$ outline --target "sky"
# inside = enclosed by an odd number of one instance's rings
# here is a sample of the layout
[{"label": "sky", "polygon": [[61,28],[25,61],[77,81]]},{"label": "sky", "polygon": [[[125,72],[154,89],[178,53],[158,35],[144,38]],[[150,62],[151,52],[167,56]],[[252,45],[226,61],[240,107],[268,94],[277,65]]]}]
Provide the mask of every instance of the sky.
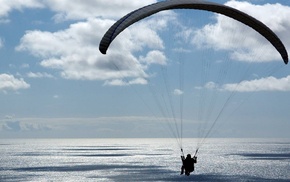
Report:
[{"label": "sky", "polygon": [[[105,55],[101,54],[98,48],[100,40],[108,28],[121,17],[138,8],[157,2],[156,0],[133,1],[129,0],[88,0],[84,1],[54,0],[0,0],[0,138],[92,138],[165,137],[202,137],[209,131],[210,137],[290,137],[290,113],[288,109],[290,101],[290,67],[284,64],[278,52],[261,35],[238,22],[223,16],[208,12],[193,10],[164,11],[137,23],[127,29],[116,38]],[[217,0],[213,2],[225,4],[245,12],[261,21],[274,31],[283,42],[288,52],[290,52],[290,2],[269,0],[233,1]]]}]

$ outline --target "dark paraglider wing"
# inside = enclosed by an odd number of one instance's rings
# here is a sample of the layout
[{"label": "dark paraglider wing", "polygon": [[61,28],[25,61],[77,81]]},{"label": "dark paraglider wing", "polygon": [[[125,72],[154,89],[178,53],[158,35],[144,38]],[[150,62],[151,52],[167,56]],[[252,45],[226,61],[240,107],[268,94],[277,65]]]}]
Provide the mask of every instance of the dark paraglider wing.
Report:
[{"label": "dark paraglider wing", "polygon": [[105,34],[100,42],[99,49],[101,53],[106,54],[108,48],[117,35],[121,33],[125,29],[136,22],[156,13],[164,10],[177,9],[191,9],[204,10],[213,12],[225,15],[243,23],[249,26],[255,30],[267,39],[276,49],[280,54],[286,65],[288,62],[288,55],[284,45],[277,35],[268,27],[264,24],[258,20],[247,14],[231,7],[216,3],[206,1],[196,0],[166,0],[168,1],[163,1],[153,4],[144,7],[136,10],[128,14],[119,20],[113,25],[109,29]]}]

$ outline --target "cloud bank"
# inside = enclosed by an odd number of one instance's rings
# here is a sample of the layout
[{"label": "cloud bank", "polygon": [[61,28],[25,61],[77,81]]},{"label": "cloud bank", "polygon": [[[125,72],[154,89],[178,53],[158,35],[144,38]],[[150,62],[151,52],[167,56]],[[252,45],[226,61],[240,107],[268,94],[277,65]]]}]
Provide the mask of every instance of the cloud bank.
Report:
[{"label": "cloud bank", "polygon": [[[164,46],[162,41],[157,32],[163,27],[165,27],[168,22],[172,17],[167,14],[163,14],[153,20],[150,20],[143,24],[138,24],[124,32],[116,39],[110,48],[108,55],[101,55],[98,50],[99,41],[105,32],[114,21],[106,19],[106,20],[96,18],[81,22],[71,24],[69,28],[55,32],[48,32],[36,30],[28,31],[22,38],[19,45],[16,49],[19,51],[26,51],[42,59],[40,65],[46,68],[55,69],[60,71],[62,77],[66,79],[83,80],[103,80],[107,82],[115,82],[120,79],[123,83],[126,77],[131,84],[143,83],[144,78],[148,77],[146,71],[150,65],[155,64],[166,65],[166,57],[162,51]],[[137,57],[134,53],[141,51],[146,48],[153,49],[144,56]]]},{"label": "cloud bank", "polygon": [[[68,1],[47,0],[41,1],[33,0],[20,2],[12,0],[4,3],[0,10],[0,17],[7,18],[9,14],[12,10],[21,10],[27,8],[46,8],[56,13],[53,18],[58,22],[63,21],[74,21],[68,28],[53,32],[37,30],[28,30],[22,38],[16,50],[29,53],[40,59],[40,65],[45,68],[59,71],[62,78],[76,80],[100,80],[104,82],[104,85],[114,85],[147,84],[146,77],[148,79],[150,66],[156,64],[163,65],[167,65],[167,58],[165,52],[166,47],[160,35],[164,29],[168,28],[169,23],[173,23],[178,21],[178,17],[173,12],[162,13],[133,26],[120,34],[110,47],[109,54],[105,56],[100,54],[98,50],[98,45],[101,38],[107,29],[119,18],[129,12],[137,8],[156,2],[155,0],[133,2],[128,0],[120,2],[117,0],[113,0],[109,2],[104,0],[96,1],[91,0],[87,1]],[[252,62],[277,60],[281,59],[277,52],[264,38],[260,36],[254,31],[250,31],[241,24],[220,15],[214,15],[216,21],[196,30],[190,29],[185,29],[187,40],[192,36],[191,41],[195,46],[202,47],[208,47],[212,49],[229,51],[233,59]],[[250,14],[263,22],[276,32],[285,43],[289,51],[290,45],[289,33],[290,23],[288,20],[290,16],[290,7],[282,5],[278,3],[274,4],[256,5],[247,2],[229,1],[225,4]],[[49,77],[49,75],[28,73],[28,77]],[[237,32],[242,32],[243,36],[236,36]],[[141,54],[147,51],[144,55]]]},{"label": "cloud bank", "polygon": [[237,84],[226,84],[222,86],[222,90],[232,91],[243,92],[248,92],[267,91],[290,91],[290,76],[288,76],[284,78],[279,79],[271,76],[272,77],[261,78],[263,79],[258,79],[247,81],[242,81],[241,83]]},{"label": "cloud bank", "polygon": [[[193,36],[192,43],[199,47],[208,47],[219,50],[225,50],[230,52],[232,58],[238,60],[242,61],[259,62],[277,60],[282,60],[279,54],[267,40],[255,31],[236,21],[225,16],[219,14],[215,16],[216,22],[211,24],[207,24],[201,29],[192,32]],[[256,18],[265,24],[275,32],[284,43],[289,51],[290,49],[290,44],[289,35],[290,23],[287,18],[290,16],[290,7],[282,5],[278,3],[274,4],[255,5],[248,2],[230,1],[224,4],[237,9],[238,9]],[[240,34],[240,36],[236,35]]]},{"label": "cloud bank", "polygon": [[26,89],[30,87],[31,86],[27,83],[21,78],[16,78],[12,75],[6,74],[0,74],[0,91],[14,90],[15,91],[21,89]]}]

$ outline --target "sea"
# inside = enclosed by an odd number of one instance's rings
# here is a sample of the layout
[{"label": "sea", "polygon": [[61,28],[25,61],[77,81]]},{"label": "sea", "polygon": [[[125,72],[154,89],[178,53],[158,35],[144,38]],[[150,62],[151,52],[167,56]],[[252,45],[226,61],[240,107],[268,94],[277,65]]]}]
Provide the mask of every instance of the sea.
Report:
[{"label": "sea", "polygon": [[[199,149],[195,171],[190,176],[180,175],[181,161],[180,157],[181,152],[176,140],[164,138],[162,139],[135,139],[132,138],[128,139],[0,139],[0,181],[3,182],[49,182],[74,182],[117,181],[115,182],[156,181],[233,181],[237,182],[260,181],[290,181],[290,139],[248,139],[242,138],[236,139],[222,138],[208,139]],[[187,153],[194,154],[196,145],[199,139],[187,138],[182,141],[182,146],[186,156]]]}]

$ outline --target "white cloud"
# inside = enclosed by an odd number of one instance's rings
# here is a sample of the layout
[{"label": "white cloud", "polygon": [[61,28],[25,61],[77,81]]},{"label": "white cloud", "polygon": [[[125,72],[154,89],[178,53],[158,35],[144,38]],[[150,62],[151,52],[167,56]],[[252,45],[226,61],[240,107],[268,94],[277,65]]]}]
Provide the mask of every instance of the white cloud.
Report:
[{"label": "white cloud", "polygon": [[53,98],[56,99],[60,98],[60,96],[58,95],[53,95]]},{"label": "white cloud", "polygon": [[13,90],[26,89],[30,87],[31,86],[22,79],[23,78],[18,79],[16,78],[12,75],[4,74],[0,74],[0,90],[6,91],[7,90]]},{"label": "white cloud", "polygon": [[240,92],[246,92],[265,91],[290,91],[290,76],[288,76],[284,78],[279,79],[271,76],[266,78],[258,79],[247,81],[242,81],[241,83],[237,84],[226,84],[222,86],[222,90],[226,90]]},{"label": "white cloud", "polygon": [[29,68],[30,66],[31,65],[25,63],[20,66],[22,68]]},{"label": "white cloud", "polygon": [[214,89],[218,88],[218,85],[216,83],[212,82],[207,82],[204,87],[208,89]]},{"label": "white cloud", "polygon": [[45,4],[51,9],[57,13],[54,17],[56,21],[71,20],[76,20],[92,18],[96,17],[111,18],[119,18],[132,11],[136,9],[155,2],[157,0],[136,1],[126,0],[119,1],[121,0],[109,0],[111,1],[103,0],[85,0],[87,1],[77,0],[72,1],[70,0],[44,0]]},{"label": "white cloud", "polygon": [[163,52],[157,50],[153,50],[153,51],[148,52],[146,56],[147,57],[144,57],[142,56],[138,59],[142,62],[146,63],[148,65],[153,64],[166,65],[166,57]]},{"label": "white cloud", "polygon": [[21,10],[31,8],[42,8],[46,7],[57,13],[53,18],[57,21],[72,20],[76,20],[92,18],[96,17],[111,18],[119,18],[127,13],[136,9],[155,2],[157,0],[136,1],[126,0],[121,1],[117,0],[112,0],[109,2],[106,0],[97,0],[99,1],[91,0],[85,0],[87,1],[77,0],[72,1],[70,0],[21,0],[1,0],[0,15],[0,23],[10,22],[7,18],[10,12],[14,10]]},{"label": "white cloud", "polygon": [[[84,118],[16,118],[12,120],[8,121],[0,121],[0,131],[2,135],[9,134],[6,136],[23,137],[23,138],[32,136],[37,137],[51,137],[55,138],[66,137],[64,138],[71,137],[75,138],[82,137],[131,137],[141,136],[152,137],[152,135],[148,136],[148,132],[155,128],[156,137],[161,137],[160,132],[162,130],[162,126],[168,119],[164,118],[141,116],[120,116],[116,117],[112,116],[112,117]],[[15,135],[10,135],[13,133]]]},{"label": "white cloud", "polygon": [[[217,22],[213,24],[209,24],[196,31],[193,40],[194,44],[201,47],[210,47],[215,49],[231,51],[231,57],[238,60],[253,61],[262,61],[281,60],[280,55],[270,43],[266,43],[266,39],[261,36],[256,32],[238,22],[221,15],[217,15],[216,18]],[[290,44],[289,35],[290,23],[289,19],[290,15],[290,7],[279,4],[275,4],[255,5],[248,2],[230,1],[225,4],[227,5],[236,8],[251,15],[264,23],[272,29],[281,39],[290,51]]]},{"label": "white cloud", "polygon": [[196,87],[196,89],[212,89],[220,91],[248,92],[269,91],[279,91],[286,92],[290,91],[290,76],[285,77],[281,78],[276,78],[272,76],[269,76],[269,77],[251,80],[245,80],[239,83],[231,83],[220,85],[216,83],[212,82],[207,82],[204,86],[200,87]]},{"label": "white cloud", "polygon": [[8,121],[0,123],[0,131],[20,132],[23,131],[45,131],[53,129],[46,125],[41,123],[37,123],[16,121]]},{"label": "white cloud", "polygon": [[189,53],[193,50],[186,49],[181,47],[177,48],[174,48],[173,51],[180,53]]},{"label": "white cloud", "polygon": [[[165,64],[166,59],[164,55],[161,51],[152,51],[148,53],[146,57],[141,57],[141,61],[133,54],[146,48],[153,49],[163,49],[163,43],[157,32],[166,27],[168,22],[173,16],[169,13],[165,13],[159,15],[152,19],[144,20],[142,23],[132,26],[120,34],[111,45],[107,55],[102,55],[98,50],[99,42],[105,32],[115,21],[95,18],[82,22],[74,23],[67,29],[55,32],[48,32],[36,30],[34,31],[27,31],[16,50],[21,51],[27,51],[34,55],[42,59],[41,66],[48,68],[60,70],[63,78],[79,80],[104,80],[112,83],[116,83],[124,78],[129,78],[131,84],[139,83],[144,84],[144,79],[148,76],[146,72],[148,64]],[[143,36],[149,34],[152,36]]]},{"label": "white cloud", "polygon": [[[9,14],[14,10],[21,11],[25,9],[45,8],[45,7],[57,13],[53,18],[58,22],[68,20],[82,20],[90,18],[100,17],[105,18],[119,18],[132,11],[136,9],[155,2],[157,0],[135,1],[133,2],[129,0],[125,0],[121,1],[117,0],[113,0],[109,2],[105,0],[97,0],[99,1],[91,0],[82,1],[80,0],[73,1],[67,0],[21,0],[0,0],[1,5],[0,8],[0,23],[9,23],[10,21],[8,18]],[[1,49],[1,42],[0,47]]]},{"label": "white cloud", "polygon": [[13,114],[11,115],[7,115],[3,118],[8,119],[12,119],[16,116]]},{"label": "white cloud", "polygon": [[45,73],[35,72],[37,73],[30,72],[26,74],[28,75],[27,76],[31,78],[54,78],[54,76],[50,74],[43,72]]},{"label": "white cloud", "polygon": [[179,89],[175,89],[173,92],[174,95],[181,95],[185,93],[183,91]]},{"label": "white cloud", "polygon": [[4,46],[4,42],[2,38],[0,36],[0,49]]},{"label": "white cloud", "polygon": [[148,83],[148,81],[146,79],[142,78],[138,78],[131,80],[127,80],[119,79],[109,80],[105,81],[104,85],[117,86],[124,86],[138,84],[144,85]]},{"label": "white cloud", "polygon": [[38,0],[1,0],[0,3],[1,4],[0,9],[0,22],[6,22],[10,21],[7,18],[8,14],[13,10],[15,9],[17,10],[21,10],[25,8],[40,8],[44,7],[42,3]]}]

